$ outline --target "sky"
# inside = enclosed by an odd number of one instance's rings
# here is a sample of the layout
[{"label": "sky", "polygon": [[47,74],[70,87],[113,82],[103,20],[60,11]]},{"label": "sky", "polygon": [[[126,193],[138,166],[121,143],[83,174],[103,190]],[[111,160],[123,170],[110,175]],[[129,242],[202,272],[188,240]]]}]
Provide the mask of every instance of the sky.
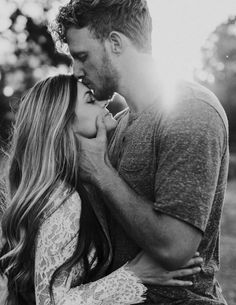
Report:
[{"label": "sky", "polygon": [[169,74],[174,74],[175,77],[191,78],[194,67],[199,67],[200,63],[201,55],[200,49],[209,35],[218,25],[227,20],[229,16],[236,15],[236,0],[147,0],[153,20],[153,54],[157,61],[158,66],[162,69],[163,73],[168,77]]}]

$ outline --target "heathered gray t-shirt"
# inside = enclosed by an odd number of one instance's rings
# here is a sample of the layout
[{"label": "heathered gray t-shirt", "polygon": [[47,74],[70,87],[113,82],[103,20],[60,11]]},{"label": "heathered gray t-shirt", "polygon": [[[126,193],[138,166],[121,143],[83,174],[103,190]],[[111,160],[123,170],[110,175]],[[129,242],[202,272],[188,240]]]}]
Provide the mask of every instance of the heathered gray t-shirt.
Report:
[{"label": "heathered gray t-shirt", "polygon": [[[146,197],[153,202],[153,212],[164,213],[185,222],[204,233],[198,250],[204,261],[201,272],[191,277],[195,285],[189,288],[153,286],[149,287],[147,304],[195,304],[226,304],[221,294],[221,290],[215,276],[219,266],[219,228],[227,179],[228,163],[228,125],[225,113],[217,98],[208,90],[197,84],[183,83],[178,86],[175,97],[168,106],[168,100],[157,101],[138,114],[133,114],[127,109],[118,115],[119,124],[110,142],[109,153],[112,164],[127,183],[139,194]],[[114,259],[110,271],[114,270],[135,256],[141,250],[129,237],[115,219],[111,215],[110,220],[110,229],[112,242],[114,250]]]}]

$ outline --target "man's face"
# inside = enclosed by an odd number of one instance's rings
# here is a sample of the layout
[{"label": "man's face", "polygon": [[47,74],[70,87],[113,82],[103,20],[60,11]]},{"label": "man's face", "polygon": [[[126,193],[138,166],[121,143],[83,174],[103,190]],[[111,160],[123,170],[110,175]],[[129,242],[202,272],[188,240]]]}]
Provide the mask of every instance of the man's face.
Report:
[{"label": "man's face", "polygon": [[100,40],[96,39],[90,31],[86,28],[78,29],[73,27],[68,29],[66,37],[70,53],[74,61],[73,64],[73,68],[74,74],[77,78],[81,78],[86,86],[93,90],[95,95],[98,100],[102,100],[111,98],[113,94],[118,88],[118,74],[116,70],[112,64],[109,57],[104,45]]}]

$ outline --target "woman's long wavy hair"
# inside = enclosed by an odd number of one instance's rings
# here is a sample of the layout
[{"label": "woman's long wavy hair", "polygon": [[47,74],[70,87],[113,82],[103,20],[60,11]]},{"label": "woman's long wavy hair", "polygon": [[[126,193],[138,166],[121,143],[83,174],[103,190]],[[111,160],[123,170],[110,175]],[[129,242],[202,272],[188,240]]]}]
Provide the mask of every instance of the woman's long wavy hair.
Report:
[{"label": "woman's long wavy hair", "polygon": [[[82,186],[79,182],[77,173],[78,165],[78,144],[75,137],[72,126],[75,119],[75,108],[77,96],[77,81],[73,76],[65,75],[54,76],[39,82],[25,95],[21,101],[15,124],[10,155],[8,178],[9,190],[9,206],[3,217],[2,227],[4,243],[0,256],[0,272],[8,277],[8,288],[9,294],[6,305],[21,305],[25,304],[30,295],[34,295],[34,263],[36,235],[44,215],[51,209],[53,198],[57,195],[58,184],[62,182],[69,186],[71,194],[74,190],[78,191],[82,200],[82,208],[77,246],[72,256],[54,272],[50,285],[50,293],[53,300],[52,286],[56,277],[60,272],[65,270],[69,272],[73,266],[79,262],[84,265],[84,273],[75,285],[94,280],[104,272],[104,267],[109,255],[108,244],[106,238],[89,202]],[[96,266],[89,261],[88,257],[91,247],[95,248],[96,258]],[[32,303],[35,303],[34,296]]]}]

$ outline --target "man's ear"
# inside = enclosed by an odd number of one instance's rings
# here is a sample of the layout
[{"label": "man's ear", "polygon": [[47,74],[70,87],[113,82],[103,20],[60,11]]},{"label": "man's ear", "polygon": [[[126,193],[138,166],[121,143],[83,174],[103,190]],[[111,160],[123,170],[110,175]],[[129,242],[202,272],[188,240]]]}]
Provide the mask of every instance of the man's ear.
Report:
[{"label": "man's ear", "polygon": [[113,32],[110,32],[108,39],[110,43],[111,49],[112,52],[118,55],[122,53],[124,46],[123,34],[120,34],[122,33],[115,31],[111,31]]}]

